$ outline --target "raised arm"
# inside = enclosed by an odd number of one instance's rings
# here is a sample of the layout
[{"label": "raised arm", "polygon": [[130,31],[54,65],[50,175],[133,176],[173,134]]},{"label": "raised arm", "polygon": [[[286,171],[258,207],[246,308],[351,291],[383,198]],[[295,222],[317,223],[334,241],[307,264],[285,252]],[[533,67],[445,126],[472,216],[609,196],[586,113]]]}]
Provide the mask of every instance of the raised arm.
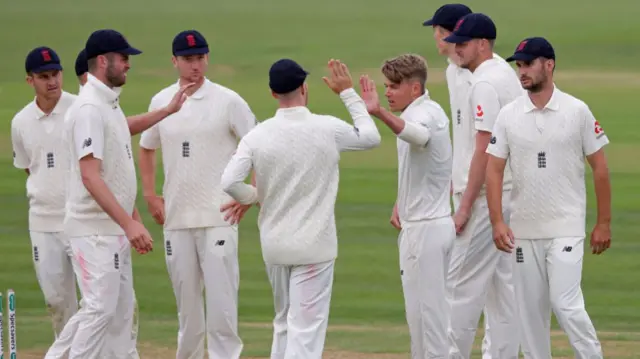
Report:
[{"label": "raised arm", "polygon": [[150,128],[165,118],[178,111],[181,107],[187,97],[185,91],[193,86],[195,83],[190,83],[180,88],[174,96],[169,104],[161,108],[153,110],[146,113],[127,117],[127,120],[130,132],[132,136],[140,133]]},{"label": "raised arm", "polygon": [[251,155],[251,150],[245,139],[241,140],[235,153],[227,165],[221,177],[221,184],[223,191],[232,197],[237,202],[244,205],[253,204],[258,201],[258,196],[256,187],[245,183],[244,181],[250,173],[253,167]]},{"label": "raised arm", "polygon": [[474,85],[470,94],[470,102],[475,112],[475,128],[477,132],[475,136],[475,149],[471,161],[468,178],[467,186],[462,196],[459,207],[454,218],[456,225],[457,233],[463,231],[471,213],[471,209],[481,190],[486,178],[486,169],[488,157],[486,150],[491,138],[491,133],[501,107],[497,93],[493,86],[485,82],[481,82]]},{"label": "raised arm", "polygon": [[592,254],[600,254],[610,247],[611,241],[611,232],[610,228],[611,220],[611,191],[610,178],[608,166],[604,151],[604,148],[609,142],[604,130],[588,108],[583,108],[582,115],[584,120],[582,137],[583,145],[583,151],[592,170],[597,206],[597,219],[591,237]]}]

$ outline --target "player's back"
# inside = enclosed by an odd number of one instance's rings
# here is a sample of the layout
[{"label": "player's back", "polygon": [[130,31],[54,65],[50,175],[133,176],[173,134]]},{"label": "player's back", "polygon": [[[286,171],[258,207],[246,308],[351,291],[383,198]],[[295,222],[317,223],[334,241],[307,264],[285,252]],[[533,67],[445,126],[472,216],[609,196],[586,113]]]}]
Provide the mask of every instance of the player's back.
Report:
[{"label": "player's back", "polygon": [[275,117],[261,123],[243,138],[251,149],[259,200],[261,207],[258,219],[265,260],[272,263],[287,264],[301,264],[316,263],[336,257],[337,245],[334,211],[339,179],[339,165],[340,151],[336,141],[336,122],[344,122],[334,117],[317,115],[302,106],[288,109],[280,109]]}]

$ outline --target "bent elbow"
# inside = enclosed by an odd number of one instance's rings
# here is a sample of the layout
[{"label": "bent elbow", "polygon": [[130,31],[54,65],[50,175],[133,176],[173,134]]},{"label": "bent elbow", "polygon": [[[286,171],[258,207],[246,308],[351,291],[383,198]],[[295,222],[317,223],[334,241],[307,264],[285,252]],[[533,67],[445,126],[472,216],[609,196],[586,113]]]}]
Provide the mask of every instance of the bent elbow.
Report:
[{"label": "bent elbow", "polygon": [[371,133],[367,133],[366,140],[366,145],[368,149],[371,149],[379,147],[381,143],[381,137],[380,133],[376,129],[372,129]]}]

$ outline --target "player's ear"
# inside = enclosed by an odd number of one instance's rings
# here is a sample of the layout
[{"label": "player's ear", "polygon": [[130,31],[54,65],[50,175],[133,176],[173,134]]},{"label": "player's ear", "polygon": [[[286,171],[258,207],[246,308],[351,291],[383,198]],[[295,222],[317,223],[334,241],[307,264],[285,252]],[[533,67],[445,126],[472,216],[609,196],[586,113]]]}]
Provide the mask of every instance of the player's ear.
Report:
[{"label": "player's ear", "polygon": [[278,95],[273,91],[271,91],[271,94],[274,99],[279,99]]},{"label": "player's ear", "polygon": [[35,85],[34,84],[33,74],[32,73],[28,73],[25,78],[25,81],[31,86]]},{"label": "player's ear", "polygon": [[171,60],[174,67],[175,68],[177,69],[177,63],[178,61],[176,56],[172,56]]}]

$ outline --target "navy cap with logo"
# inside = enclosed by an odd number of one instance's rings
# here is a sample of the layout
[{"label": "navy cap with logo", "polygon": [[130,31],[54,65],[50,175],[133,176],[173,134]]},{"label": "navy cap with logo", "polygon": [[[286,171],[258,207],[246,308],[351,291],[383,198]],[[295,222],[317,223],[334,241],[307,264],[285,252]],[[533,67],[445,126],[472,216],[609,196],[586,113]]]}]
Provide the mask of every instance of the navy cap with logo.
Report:
[{"label": "navy cap with logo", "polygon": [[86,55],[88,60],[108,53],[118,53],[126,55],[137,55],[143,52],[131,46],[123,35],[118,31],[110,29],[101,29],[92,33],[86,43],[85,47]]},{"label": "navy cap with logo", "polygon": [[309,73],[305,70],[297,63],[290,59],[282,59],[275,62],[271,67],[269,73],[269,86],[274,93],[281,94],[285,94],[293,91],[300,87],[304,82]]},{"label": "navy cap with logo", "polygon": [[181,32],[177,35],[175,37],[172,44],[172,52],[174,56],[186,56],[209,53],[208,43],[202,34],[195,30],[187,30]]},{"label": "navy cap with logo", "polygon": [[539,37],[531,37],[521,41],[516,48],[514,54],[505,60],[509,62],[520,60],[521,61],[530,62],[540,57],[555,60],[555,52],[552,46],[545,38]]},{"label": "navy cap with logo", "polygon": [[444,39],[446,42],[459,44],[461,43],[465,43],[474,39],[483,39],[494,40],[497,36],[497,30],[495,25],[491,18],[484,14],[480,13],[472,13],[465,16],[459,20],[454,29],[452,34]]},{"label": "navy cap with logo", "polygon": [[60,59],[56,52],[52,49],[43,45],[42,47],[38,47],[30,51],[27,56],[25,62],[25,69],[27,73],[38,73],[46,71],[55,70],[62,70]]},{"label": "navy cap with logo", "polygon": [[82,75],[87,72],[88,72],[88,65],[86,53],[85,49],[82,49],[79,53],[76,59],[75,64],[75,70],[76,74],[78,77]]},{"label": "navy cap with logo", "polygon": [[440,26],[452,32],[459,20],[463,17],[473,12],[471,10],[467,5],[456,3],[451,4],[446,4],[437,9],[432,18],[423,22],[423,26]]}]

